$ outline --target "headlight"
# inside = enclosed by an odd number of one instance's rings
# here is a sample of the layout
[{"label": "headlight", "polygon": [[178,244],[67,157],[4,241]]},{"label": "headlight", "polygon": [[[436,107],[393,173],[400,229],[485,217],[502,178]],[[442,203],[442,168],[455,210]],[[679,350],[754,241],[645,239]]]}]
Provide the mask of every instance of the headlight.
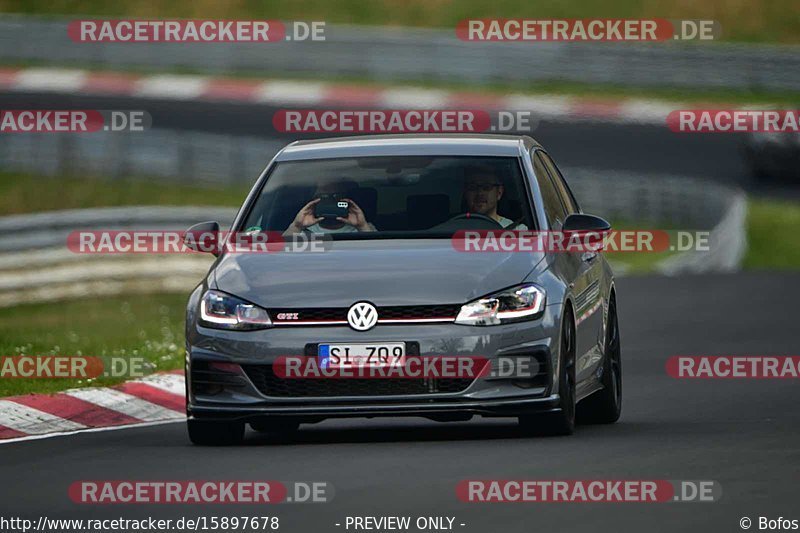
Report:
[{"label": "headlight", "polygon": [[201,301],[200,306],[201,325],[208,327],[221,329],[242,330],[251,330],[271,327],[272,323],[265,309],[228,294],[214,290],[207,290]]},{"label": "headlight", "polygon": [[455,321],[456,324],[476,325],[481,326],[501,324],[538,318],[543,312],[545,305],[545,290],[533,284],[525,284],[505,290],[463,305]]}]

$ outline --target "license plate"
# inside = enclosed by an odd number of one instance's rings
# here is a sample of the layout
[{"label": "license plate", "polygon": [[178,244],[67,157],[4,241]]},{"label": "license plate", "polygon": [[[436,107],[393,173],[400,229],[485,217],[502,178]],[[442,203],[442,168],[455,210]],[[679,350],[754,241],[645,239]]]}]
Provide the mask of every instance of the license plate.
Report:
[{"label": "license plate", "polygon": [[406,350],[405,343],[364,343],[336,344],[320,344],[318,348],[318,357],[320,368],[356,368],[360,367],[373,368],[401,366],[405,366]]}]

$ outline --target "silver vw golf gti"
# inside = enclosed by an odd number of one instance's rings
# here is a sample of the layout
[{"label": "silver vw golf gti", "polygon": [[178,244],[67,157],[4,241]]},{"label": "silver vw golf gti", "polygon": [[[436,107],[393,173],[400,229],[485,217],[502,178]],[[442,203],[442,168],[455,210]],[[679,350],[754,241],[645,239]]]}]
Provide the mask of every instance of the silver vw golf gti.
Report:
[{"label": "silver vw golf gti", "polygon": [[[340,417],[418,416],[440,421],[463,421],[475,416],[515,417],[527,432],[571,434],[577,421],[612,424],[620,416],[622,375],[614,277],[601,251],[497,248],[473,249],[461,245],[466,234],[557,232],[567,235],[610,230],[606,220],[584,213],[549,154],[531,137],[480,135],[406,135],[345,138],[294,142],[278,153],[259,177],[232,224],[231,233],[277,235],[291,242],[312,242],[318,250],[247,253],[227,248],[216,250],[217,260],[189,298],[186,317],[187,422],[190,440],[197,444],[230,444],[243,440],[246,425],[257,431],[293,432],[300,424]],[[331,374],[300,377],[285,373],[287,358],[315,364],[318,370],[420,366],[460,357],[484,362],[478,374],[420,373],[417,377]],[[208,222],[190,228],[187,234],[218,231],[218,223]]]}]

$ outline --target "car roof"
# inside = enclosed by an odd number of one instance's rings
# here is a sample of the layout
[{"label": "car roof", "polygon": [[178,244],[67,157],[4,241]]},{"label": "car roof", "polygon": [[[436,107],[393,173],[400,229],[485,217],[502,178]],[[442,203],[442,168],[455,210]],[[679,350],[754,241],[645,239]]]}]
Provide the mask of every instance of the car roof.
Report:
[{"label": "car roof", "polygon": [[515,135],[469,134],[402,134],[400,135],[376,135],[343,137],[297,141],[284,148],[276,157],[277,161],[355,157],[382,156],[436,156],[505,156],[518,157],[521,152],[540,145],[532,137]]}]

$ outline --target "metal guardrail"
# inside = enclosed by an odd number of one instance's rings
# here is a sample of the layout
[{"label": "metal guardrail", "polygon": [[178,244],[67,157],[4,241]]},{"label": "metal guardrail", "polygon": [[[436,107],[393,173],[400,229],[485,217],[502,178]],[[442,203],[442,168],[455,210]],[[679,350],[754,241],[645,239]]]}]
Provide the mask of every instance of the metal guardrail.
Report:
[{"label": "metal guardrail", "polygon": [[219,221],[221,225],[231,224],[236,213],[235,209],[210,206],[206,207],[196,206],[185,207],[181,206],[133,206],[68,210],[8,216],[0,218],[0,253],[15,252],[53,247],[57,248],[65,246],[68,234],[76,230],[108,229],[112,230],[185,229],[198,222],[213,220]]},{"label": "metal guardrail", "polygon": [[580,43],[546,42],[528,43],[498,42],[480,43],[459,41],[454,30],[326,25],[325,42],[223,43],[182,44],[168,43],[76,43],[67,38],[67,19],[53,19],[3,14],[0,18],[0,61],[39,62],[60,65],[88,65],[111,69],[143,68],[154,69],[191,69],[212,73],[253,72],[268,75],[293,74],[318,78],[343,75],[383,81],[431,80],[475,83],[564,81],[596,84],[600,83],[663,87],[798,90],[800,86],[800,47],[790,46],[717,43]]},{"label": "metal guardrail", "polygon": [[[139,177],[162,178],[199,185],[208,184],[251,184],[267,163],[287,142],[276,139],[238,136],[201,132],[152,129],[145,132],[98,132],[82,135],[55,135],[47,133],[24,133],[6,136],[0,147],[0,169],[43,175],[97,175],[114,177]],[[610,219],[662,224],[710,230],[724,215],[736,190],[722,185],[684,177],[667,175],[645,176],[623,171],[601,172],[576,168],[568,172],[569,179],[584,204]]]},{"label": "metal guardrail", "polygon": [[687,273],[736,271],[739,267],[747,249],[746,228],[746,196],[743,191],[726,186],[681,176],[666,175],[642,177],[633,173],[615,172],[600,177],[598,171],[589,169],[564,169],[570,184],[584,211],[598,214],[612,220],[622,220],[631,223],[653,226],[661,225],[688,230],[708,231],[708,250],[696,250],[681,252],[662,260],[655,269],[670,276]]},{"label": "metal guardrail", "polygon": [[[152,129],[145,132],[98,132],[80,135],[56,135],[48,133],[23,133],[6,136],[0,147],[0,169],[43,175],[97,175],[113,177],[143,177],[162,178],[199,184],[250,184],[268,162],[287,142],[276,139],[238,136],[201,132]],[[609,218],[709,228],[721,219],[727,206],[720,198],[728,198],[731,188],[698,180],[666,175],[644,177],[636,174],[617,171],[602,173],[606,176],[600,179],[597,170],[575,169],[568,176],[573,187],[584,189],[580,197],[599,209]]]},{"label": "metal guardrail", "polygon": [[128,207],[81,209],[8,216],[0,218],[0,308],[26,303],[54,301],[87,296],[104,296],[125,293],[164,292],[187,292],[195,286],[207,271],[214,258],[207,254],[161,255],[142,254],[96,255],[75,254],[66,247],[67,235],[74,230],[111,229],[185,229],[198,222],[217,219],[223,226],[232,224],[237,209],[211,206],[199,207],[136,206]]},{"label": "metal guardrail", "polygon": [[747,243],[745,227],[747,212],[746,195],[741,191],[727,191],[724,197],[728,206],[722,216],[712,229],[709,238],[709,251],[688,251],[676,256],[665,259],[658,267],[658,271],[667,275],[676,275],[686,273],[717,272],[729,272],[738,270],[747,248]]},{"label": "metal guardrail", "polygon": [[287,142],[281,140],[177,130],[150,129],[145,132],[108,132],[100,131],[89,134],[57,135],[46,133],[24,133],[4,136],[0,148],[0,169],[41,175],[95,175],[113,177],[139,176],[155,178],[167,178],[194,184],[234,183],[239,182],[249,184],[268,162]]},{"label": "metal guardrail", "polygon": [[[250,184],[268,162],[286,143],[280,140],[198,132],[151,129],[145,133],[99,132],[82,135],[55,135],[47,133],[31,133],[8,135],[0,148],[0,169],[43,175],[97,175],[113,177],[141,177],[164,178],[195,184]],[[575,169],[567,174],[574,188],[583,189],[579,195],[596,211],[612,219],[708,229],[723,217],[732,188],[703,181],[671,176],[643,176],[619,171],[603,172],[603,178],[596,170]]]}]

